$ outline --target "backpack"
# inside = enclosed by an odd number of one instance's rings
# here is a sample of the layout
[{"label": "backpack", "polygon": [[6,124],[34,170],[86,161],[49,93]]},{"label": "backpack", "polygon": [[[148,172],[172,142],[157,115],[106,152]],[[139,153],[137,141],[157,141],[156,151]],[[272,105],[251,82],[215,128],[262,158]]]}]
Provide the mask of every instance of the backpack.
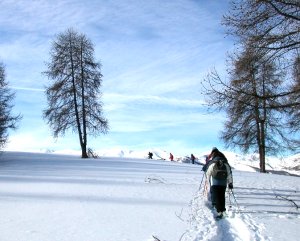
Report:
[{"label": "backpack", "polygon": [[215,164],[212,171],[212,177],[218,180],[226,180],[228,175],[227,170],[225,163],[221,160],[217,160],[215,163]]}]

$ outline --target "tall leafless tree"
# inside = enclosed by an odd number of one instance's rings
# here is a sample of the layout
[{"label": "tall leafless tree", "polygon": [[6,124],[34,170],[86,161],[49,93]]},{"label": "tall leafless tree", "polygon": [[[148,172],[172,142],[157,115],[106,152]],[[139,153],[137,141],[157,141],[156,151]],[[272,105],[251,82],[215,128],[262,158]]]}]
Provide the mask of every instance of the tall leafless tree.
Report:
[{"label": "tall leafless tree", "polygon": [[44,116],[53,131],[54,137],[58,137],[60,135],[64,135],[67,130],[71,128],[73,131],[78,133],[79,140],[82,152],[82,158],[87,158],[87,138],[88,134],[95,135],[108,132],[108,121],[103,117],[102,102],[100,101],[101,95],[100,89],[102,80],[101,67],[100,63],[95,62],[94,55],[94,48],[92,42],[83,34],[81,34],[72,29],[66,31],[58,35],[57,39],[53,42],[50,54],[50,61],[47,65],[48,69],[44,72],[53,83],[46,88],[46,94],[48,103],[48,107],[44,112]]},{"label": "tall leafless tree", "polygon": [[233,94],[233,101],[229,102],[227,113],[228,116],[222,136],[223,140],[230,146],[238,146],[244,151],[251,149],[258,151],[260,159],[260,164],[261,172],[265,172],[265,161],[266,153],[275,154],[284,149],[285,145],[282,144],[286,142],[284,123],[282,120],[283,113],[281,108],[274,108],[280,106],[281,98],[279,94],[282,90],[281,86],[283,82],[284,73],[278,69],[275,61],[267,56],[264,51],[255,52],[250,48],[242,52],[238,57],[232,61],[233,68],[230,73],[231,79],[230,85],[235,90]]},{"label": "tall leafless tree", "polygon": [[210,98],[209,105],[216,106],[221,110],[226,110],[228,119],[225,124],[225,129],[221,136],[228,145],[238,146],[245,151],[255,146],[260,155],[261,172],[265,172],[265,155],[269,152],[275,152],[285,145],[290,145],[290,141],[287,137],[286,129],[281,121],[286,120],[284,113],[295,113],[295,106],[299,106],[300,87],[297,83],[299,65],[297,59],[300,46],[300,2],[296,0],[232,0],[230,12],[223,19],[223,24],[228,28],[228,33],[236,38],[237,49],[234,56],[230,62],[229,84],[222,80],[216,71],[211,72],[206,80],[205,93]]},{"label": "tall leafless tree", "polygon": [[227,147],[237,147],[247,153],[249,150],[258,151],[260,160],[260,168],[261,172],[265,172],[265,158],[267,153],[274,154],[284,149],[286,141],[284,124],[282,120],[283,113],[281,108],[273,108],[280,105],[280,98],[277,93],[281,91],[281,86],[284,73],[277,70],[276,63],[266,56],[264,52],[252,52],[253,49],[247,48],[239,54],[232,56],[230,66],[228,72],[230,79],[226,82],[222,80],[216,71],[210,73],[203,83],[207,100],[209,106],[218,108],[225,111],[227,116],[221,136]]},{"label": "tall leafless tree", "polygon": [[260,48],[267,49],[274,52],[278,55],[280,55],[299,49],[300,43],[300,0],[233,0],[231,2],[231,9],[228,14],[224,16],[224,20],[223,23],[228,27],[228,33],[238,37],[240,41],[244,42],[246,40],[250,42],[252,48]]},{"label": "tall leafless tree", "polygon": [[13,101],[15,97],[15,93],[11,91],[6,80],[5,69],[4,63],[0,63],[0,149],[2,149],[8,141],[9,133],[8,134],[9,128],[13,130],[17,128],[17,124],[21,119],[22,118],[20,114],[18,115],[13,115],[12,112],[13,105],[12,101]]},{"label": "tall leafless tree", "polygon": [[285,89],[283,93],[280,93],[281,97],[286,97],[286,102],[280,107],[285,108],[291,108],[290,112],[297,109],[293,108],[300,105],[292,102],[296,100],[295,96],[300,96],[300,88],[295,74],[295,69],[300,67],[296,64],[299,58],[300,44],[300,0],[231,0],[231,10],[223,17],[223,23],[227,28],[229,34],[237,38],[237,44],[246,44],[255,51],[266,51],[270,58],[276,59],[282,63],[276,66],[287,73],[285,78],[286,86],[290,88]]}]

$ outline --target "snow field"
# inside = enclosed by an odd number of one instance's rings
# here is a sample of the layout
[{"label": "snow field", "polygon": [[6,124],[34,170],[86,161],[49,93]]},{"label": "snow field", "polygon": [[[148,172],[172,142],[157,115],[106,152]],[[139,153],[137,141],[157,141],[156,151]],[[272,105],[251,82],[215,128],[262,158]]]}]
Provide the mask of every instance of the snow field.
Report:
[{"label": "snow field", "polygon": [[[203,190],[204,185],[199,188],[203,173],[200,166],[159,160],[145,160],[147,159],[109,157],[84,160],[75,156],[48,154],[18,153],[9,152],[0,154],[0,241],[153,241],[155,237],[163,241],[231,241],[235,240],[250,241],[273,241],[298,240],[300,217],[298,207],[300,203],[300,188],[299,177],[270,174],[263,174],[233,169],[234,184],[234,196],[227,194],[227,218],[216,221]],[[238,163],[241,168],[243,163]]]}]

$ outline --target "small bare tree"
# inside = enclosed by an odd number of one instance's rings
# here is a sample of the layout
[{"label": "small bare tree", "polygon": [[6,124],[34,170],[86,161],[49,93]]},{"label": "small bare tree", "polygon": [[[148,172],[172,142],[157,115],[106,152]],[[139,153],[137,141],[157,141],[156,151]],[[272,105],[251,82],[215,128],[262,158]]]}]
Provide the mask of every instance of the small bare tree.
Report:
[{"label": "small bare tree", "polygon": [[12,112],[13,105],[12,102],[14,100],[15,94],[9,89],[5,74],[5,67],[3,63],[0,63],[0,150],[4,147],[8,140],[9,135],[8,133],[9,129],[13,130],[17,128],[17,124],[21,119],[22,118],[20,114],[18,115],[13,115]]},{"label": "small bare tree", "polygon": [[45,73],[48,78],[54,82],[46,88],[46,94],[48,103],[48,107],[44,112],[44,117],[48,122],[53,131],[54,137],[58,137],[60,135],[64,135],[69,128],[78,133],[82,154],[82,158],[88,158],[87,149],[87,138],[88,134],[95,135],[99,133],[106,133],[108,130],[108,122],[103,116],[100,87],[102,82],[101,65],[94,60],[94,48],[92,43],[84,34],[80,34],[72,29],[68,29],[67,31],[58,35],[57,39],[53,43],[50,55],[50,61],[47,65],[48,69]]}]

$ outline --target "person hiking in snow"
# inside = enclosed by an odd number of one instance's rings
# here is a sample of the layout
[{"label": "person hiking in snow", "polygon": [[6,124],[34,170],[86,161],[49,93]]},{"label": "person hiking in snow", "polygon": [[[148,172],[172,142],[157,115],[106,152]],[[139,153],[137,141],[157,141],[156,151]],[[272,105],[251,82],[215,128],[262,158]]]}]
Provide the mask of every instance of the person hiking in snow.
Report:
[{"label": "person hiking in snow", "polygon": [[[213,154],[218,153],[218,156],[223,158],[225,162],[229,165],[226,156],[215,147],[213,147],[211,152],[210,154],[205,156],[206,157],[204,167],[203,165],[202,171],[206,172],[206,171],[208,167],[211,163],[213,156]],[[230,171],[231,171],[231,167],[229,166],[230,167]]]},{"label": "person hiking in snow", "polygon": [[217,218],[222,218],[223,214],[226,210],[225,205],[225,195],[227,184],[229,189],[233,189],[233,183],[231,167],[229,166],[228,161],[224,154],[217,149],[218,148],[213,148],[211,154],[211,161],[209,161],[206,172],[206,177],[209,182],[210,186],[210,190],[212,206],[216,208],[217,212]]},{"label": "person hiking in snow", "polygon": [[172,161],[174,160],[173,154],[171,152],[170,155],[169,159]]},{"label": "person hiking in snow", "polygon": [[205,155],[205,163],[202,168],[202,171],[206,172],[208,165],[211,160],[211,154],[207,155]]},{"label": "person hiking in snow", "polygon": [[191,160],[193,165],[195,163],[195,159],[196,159],[194,155],[192,153],[191,156]]},{"label": "person hiking in snow", "polygon": [[153,159],[153,154],[154,153],[150,152],[148,154],[148,159]]}]

